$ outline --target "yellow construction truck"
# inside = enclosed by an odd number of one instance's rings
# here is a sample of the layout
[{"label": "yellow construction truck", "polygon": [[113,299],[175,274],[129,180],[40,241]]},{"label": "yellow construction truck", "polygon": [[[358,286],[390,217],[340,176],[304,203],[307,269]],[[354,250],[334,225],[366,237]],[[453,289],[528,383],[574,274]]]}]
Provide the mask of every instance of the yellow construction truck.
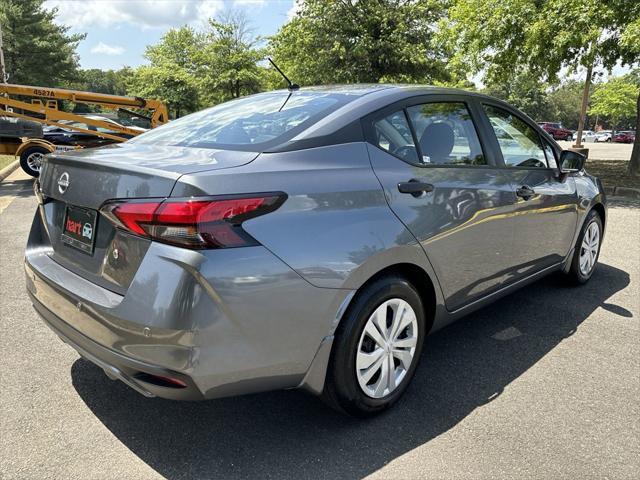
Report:
[{"label": "yellow construction truck", "polygon": [[64,100],[80,104],[89,104],[147,119],[152,129],[169,121],[165,103],[157,100],[54,88],[40,87],[0,83],[0,154],[14,155],[20,158],[20,163],[23,170],[34,177],[38,176],[43,156],[54,151],[82,147],[76,146],[57,146],[43,137],[42,125],[49,125],[70,131],[79,132],[114,142],[122,142],[132,137],[144,133],[143,129],[122,125],[109,119],[66,112],[58,109],[58,101]]}]

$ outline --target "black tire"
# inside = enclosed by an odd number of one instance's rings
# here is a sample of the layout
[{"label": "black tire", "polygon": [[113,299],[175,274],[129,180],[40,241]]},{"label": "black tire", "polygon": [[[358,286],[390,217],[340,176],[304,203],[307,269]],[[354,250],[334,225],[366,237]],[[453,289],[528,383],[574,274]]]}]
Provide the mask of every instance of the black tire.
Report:
[{"label": "black tire", "polygon": [[565,141],[569,141],[569,142],[573,140],[573,136],[574,135],[570,134],[565,138]]},{"label": "black tire", "polygon": [[[336,333],[322,398],[331,407],[341,412],[361,418],[378,414],[393,405],[403,394],[413,378],[422,350],[426,329],[425,313],[419,294],[410,282],[404,278],[395,275],[379,279],[368,285],[354,298],[339,326]],[[381,398],[373,398],[364,393],[358,382],[356,375],[356,358],[360,338],[367,322],[374,311],[384,302],[394,298],[399,298],[407,302],[415,312],[418,327],[416,349],[410,366],[400,384],[389,394]]]},{"label": "black tire", "polygon": [[[576,243],[570,268],[567,274],[567,276],[570,282],[578,285],[586,283],[591,277],[597,266],[602,243],[603,234],[602,221],[599,214],[596,210],[591,210],[587,215]],[[596,258],[594,263],[590,270],[586,274],[581,271],[580,266],[580,259],[582,248],[582,243],[588,228],[593,223],[597,223],[599,234],[599,243]]]},{"label": "black tire", "polygon": [[23,170],[28,174],[33,177],[38,177],[40,172],[39,169],[35,169],[31,167],[30,162],[30,156],[40,154],[45,155],[51,152],[44,147],[38,146],[34,146],[26,149],[21,153],[20,158],[20,164]]}]

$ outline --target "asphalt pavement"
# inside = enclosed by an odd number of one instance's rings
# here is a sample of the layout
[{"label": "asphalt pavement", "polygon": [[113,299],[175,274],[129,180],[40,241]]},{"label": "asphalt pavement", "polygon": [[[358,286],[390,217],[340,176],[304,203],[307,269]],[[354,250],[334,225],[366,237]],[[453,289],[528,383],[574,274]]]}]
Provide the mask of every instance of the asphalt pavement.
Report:
[{"label": "asphalt pavement", "polygon": [[0,185],[0,479],[303,478],[491,479],[536,478],[638,478],[640,463],[640,204],[613,200],[600,264],[591,281],[583,287],[566,287],[559,276],[547,277],[429,337],[417,375],[402,401],[389,413],[368,421],[350,419],[328,409],[314,397],[297,390],[194,403],[181,403],[143,397],[120,383],[108,380],[101,370],[81,358],[39,321],[24,290],[22,255],[35,207],[30,181],[17,171]]}]

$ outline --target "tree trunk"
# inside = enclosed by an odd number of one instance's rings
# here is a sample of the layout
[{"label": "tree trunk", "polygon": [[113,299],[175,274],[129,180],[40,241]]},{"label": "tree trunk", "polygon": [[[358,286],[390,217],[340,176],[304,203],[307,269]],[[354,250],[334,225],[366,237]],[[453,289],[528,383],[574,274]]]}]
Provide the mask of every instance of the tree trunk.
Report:
[{"label": "tree trunk", "polygon": [[636,114],[636,118],[635,139],[631,156],[628,169],[628,174],[634,176],[640,175],[640,92],[637,101]]},{"label": "tree trunk", "polygon": [[582,148],[582,135],[584,127],[585,120],[589,97],[589,92],[590,88],[593,69],[593,59],[589,64],[587,71],[583,92],[582,101],[579,120],[576,144],[573,146],[576,148]]}]

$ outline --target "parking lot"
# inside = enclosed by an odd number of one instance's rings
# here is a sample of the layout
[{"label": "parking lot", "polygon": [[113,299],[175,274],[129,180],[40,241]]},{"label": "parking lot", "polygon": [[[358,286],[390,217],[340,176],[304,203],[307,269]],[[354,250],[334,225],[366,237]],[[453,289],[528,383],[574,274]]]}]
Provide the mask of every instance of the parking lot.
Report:
[{"label": "parking lot", "polygon": [[[630,160],[633,144],[613,143],[602,142],[600,143],[590,142],[588,143],[583,143],[584,147],[589,149],[588,158],[594,160]],[[557,143],[565,149],[571,148],[575,142],[560,141]]]},{"label": "parking lot", "polygon": [[143,397],[120,383],[111,381],[96,367],[82,359],[39,321],[24,291],[22,253],[36,204],[31,192],[31,181],[19,171],[0,184],[1,383],[0,468],[2,479],[84,478],[347,478],[637,478],[640,463],[640,204],[612,198],[601,262],[590,283],[580,288],[566,287],[559,276],[548,277],[429,337],[420,368],[406,396],[391,412],[369,421],[350,419],[329,410],[315,398],[302,392],[286,391],[197,403],[179,403]]}]

